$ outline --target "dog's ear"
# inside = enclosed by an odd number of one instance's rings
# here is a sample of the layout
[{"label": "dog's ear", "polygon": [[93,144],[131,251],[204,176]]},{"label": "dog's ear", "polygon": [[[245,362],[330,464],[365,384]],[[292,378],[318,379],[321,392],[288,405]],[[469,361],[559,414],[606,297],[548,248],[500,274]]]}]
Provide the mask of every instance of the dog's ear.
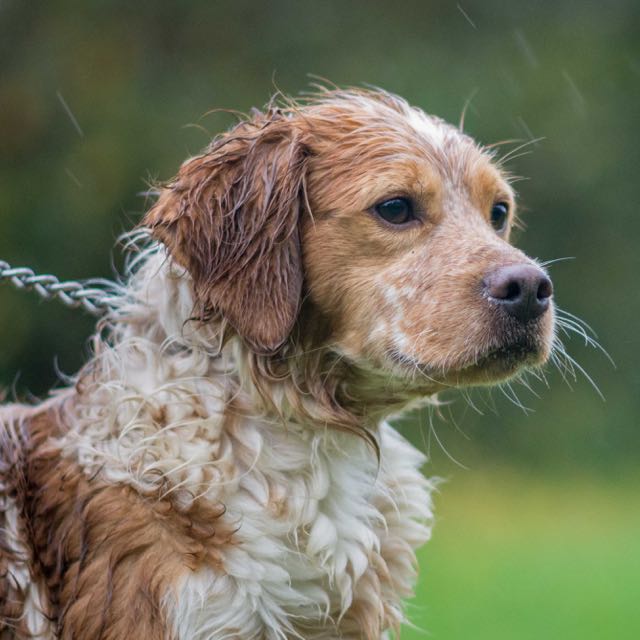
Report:
[{"label": "dog's ear", "polygon": [[298,312],[303,278],[300,245],[299,220],[306,201],[304,193],[306,154],[301,133],[290,117],[272,109],[238,125],[227,134],[214,141],[203,154],[185,162],[174,180],[162,190],[158,200],[144,220],[154,236],[165,244],[174,260],[187,269],[193,281],[197,313],[202,319],[218,313],[258,352],[275,352],[290,334]]}]

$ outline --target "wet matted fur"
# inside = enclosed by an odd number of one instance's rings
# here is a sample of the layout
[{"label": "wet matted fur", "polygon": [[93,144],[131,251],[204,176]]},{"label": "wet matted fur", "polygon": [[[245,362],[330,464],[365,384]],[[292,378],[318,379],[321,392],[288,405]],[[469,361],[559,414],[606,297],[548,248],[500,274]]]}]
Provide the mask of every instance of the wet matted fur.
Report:
[{"label": "wet matted fur", "polygon": [[[450,387],[498,382],[548,359],[554,332],[553,305],[524,319],[506,312],[492,275],[503,268],[540,268],[507,242],[516,204],[509,181],[490,153],[459,130],[383,91],[329,91],[255,112],[184,163],[175,179],[163,186],[142,227],[130,237],[132,259],[111,312],[98,324],[92,357],[70,386],[38,406],[8,405],[0,410],[0,638],[155,639],[381,639],[397,634],[404,617],[402,599],[411,594],[416,575],[415,549],[430,538],[433,484],[420,473],[426,459],[383,420]],[[505,219],[495,221],[496,205]]]}]

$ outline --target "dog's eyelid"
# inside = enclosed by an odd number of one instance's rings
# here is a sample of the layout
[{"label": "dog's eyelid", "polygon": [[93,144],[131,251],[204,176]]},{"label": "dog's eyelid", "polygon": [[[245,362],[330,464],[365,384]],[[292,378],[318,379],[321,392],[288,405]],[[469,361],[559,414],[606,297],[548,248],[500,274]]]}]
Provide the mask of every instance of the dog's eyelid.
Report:
[{"label": "dog's eyelid", "polygon": [[377,199],[365,210],[375,212],[376,208],[381,205],[392,200],[398,199],[405,200],[410,204],[413,215],[417,220],[424,221],[427,215],[427,207],[423,200],[423,198],[413,193],[406,191],[399,190],[389,192],[384,196]]},{"label": "dog's eyelid", "polygon": [[508,190],[504,188],[499,188],[495,194],[493,198],[493,205],[501,203],[507,206],[509,213],[513,212],[515,208],[515,197],[512,191]]},{"label": "dog's eyelid", "polygon": [[402,190],[395,191],[386,192],[385,195],[376,199],[366,210],[373,210],[377,207],[383,204],[392,200],[401,199],[408,201],[411,205],[414,210],[416,209],[416,200],[413,195]]}]

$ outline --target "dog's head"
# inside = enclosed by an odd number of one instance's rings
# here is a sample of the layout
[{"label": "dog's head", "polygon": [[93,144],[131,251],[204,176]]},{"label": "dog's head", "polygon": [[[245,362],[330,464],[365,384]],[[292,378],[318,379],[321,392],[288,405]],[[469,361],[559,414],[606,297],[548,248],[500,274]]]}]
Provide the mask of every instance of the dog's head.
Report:
[{"label": "dog's head", "polygon": [[400,98],[378,91],[332,91],[299,105],[257,113],[211,143],[203,154],[185,162],[175,180],[165,187],[145,222],[192,277],[198,318],[222,317],[255,353],[279,355],[295,341],[309,348],[324,348],[354,366],[418,387],[427,392],[452,385],[492,383],[509,377],[522,368],[543,363],[550,353],[554,321],[551,282],[539,265],[508,243],[515,212],[515,197],[507,179],[490,154],[456,128],[409,105]]}]

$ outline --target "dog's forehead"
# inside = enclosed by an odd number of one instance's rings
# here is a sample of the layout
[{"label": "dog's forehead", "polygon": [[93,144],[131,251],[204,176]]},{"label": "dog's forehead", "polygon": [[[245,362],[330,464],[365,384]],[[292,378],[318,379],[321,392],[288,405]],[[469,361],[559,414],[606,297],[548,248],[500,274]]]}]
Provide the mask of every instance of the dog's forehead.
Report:
[{"label": "dog's forehead", "polygon": [[499,193],[512,200],[508,181],[492,160],[492,156],[463,131],[440,118],[429,114],[390,94],[376,95],[338,95],[312,107],[310,118],[304,121],[312,127],[313,158],[309,165],[308,192],[318,211],[361,209],[386,196],[403,192],[421,197],[437,193],[440,197],[469,198],[483,207]]},{"label": "dog's forehead", "polygon": [[339,94],[313,106],[311,111],[331,117],[336,131],[340,130],[362,132],[378,130],[382,133],[385,129],[389,132],[395,131],[400,135],[413,135],[425,142],[433,144],[443,144],[447,141],[457,140],[461,144],[473,144],[472,139],[461,131],[441,118],[427,113],[421,109],[411,105],[403,99],[391,94],[380,93],[362,94]]},{"label": "dog's forehead", "polygon": [[457,129],[440,118],[428,114],[422,110],[416,107],[410,107],[405,114],[401,114],[406,120],[407,124],[417,133],[420,138],[437,148],[457,144],[463,145],[472,144],[472,140]]},{"label": "dog's forehead", "polygon": [[441,118],[427,113],[396,96],[384,93],[357,94],[339,93],[311,107],[312,121],[320,142],[319,150],[337,161],[342,159],[351,163],[355,157],[362,161],[369,159],[414,159],[419,162],[426,160],[442,169],[449,175],[465,173],[480,165],[491,164],[489,155],[470,136]]}]

